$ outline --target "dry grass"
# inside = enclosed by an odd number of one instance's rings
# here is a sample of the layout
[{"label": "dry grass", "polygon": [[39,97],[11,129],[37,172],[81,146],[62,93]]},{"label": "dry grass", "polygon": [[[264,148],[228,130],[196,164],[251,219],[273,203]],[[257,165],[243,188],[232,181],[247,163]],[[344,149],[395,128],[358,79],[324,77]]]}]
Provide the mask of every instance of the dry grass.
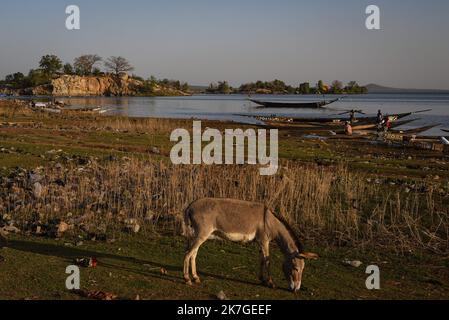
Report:
[{"label": "dry grass", "polygon": [[139,133],[166,134],[171,132],[175,128],[182,127],[189,123],[188,120],[158,119],[152,118],[131,118],[119,116],[106,116],[93,112],[85,112],[67,109],[58,114],[45,112],[38,109],[34,110],[30,108],[28,102],[17,100],[19,101],[0,100],[0,118],[5,121],[12,123],[18,121],[23,125],[23,120],[34,121],[34,128],[38,123],[40,128],[55,129],[76,130],[97,131],[109,131]]},{"label": "dry grass", "polygon": [[264,202],[296,225],[308,242],[326,242],[333,245],[384,246],[402,252],[418,248],[430,250],[437,253],[449,253],[449,216],[448,207],[443,197],[428,189],[426,193],[413,192],[407,193],[398,188],[368,182],[363,174],[349,172],[345,167],[329,167],[305,166],[290,162],[284,162],[280,174],[272,177],[259,176],[258,168],[246,166],[173,166],[163,162],[126,159],[127,160],[102,163],[93,162],[84,166],[69,165],[63,168],[42,168],[43,192],[39,199],[33,195],[32,188],[24,173],[3,181],[0,198],[0,211],[8,214],[25,228],[40,219],[42,223],[55,219],[81,224],[88,228],[107,232],[122,227],[124,219],[135,218],[149,230],[168,218],[181,217],[183,209],[193,200],[204,197],[225,197]]}]

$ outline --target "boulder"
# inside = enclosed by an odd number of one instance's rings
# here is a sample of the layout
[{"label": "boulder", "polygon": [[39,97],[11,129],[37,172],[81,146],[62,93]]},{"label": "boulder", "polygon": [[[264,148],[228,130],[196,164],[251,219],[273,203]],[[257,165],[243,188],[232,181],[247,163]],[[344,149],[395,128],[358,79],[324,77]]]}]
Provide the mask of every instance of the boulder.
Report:
[{"label": "boulder", "polygon": [[59,223],[57,227],[57,234],[58,236],[62,236],[63,234],[69,230],[70,226],[66,223],[62,221],[62,222]]},{"label": "boulder", "polygon": [[141,227],[137,220],[135,219],[126,219],[125,222],[125,228],[128,232],[133,233],[139,233]]},{"label": "boulder", "polygon": [[113,75],[99,76],[83,76],[65,75],[53,80],[52,81],[52,95],[57,96],[125,96],[137,94],[137,87],[141,86],[142,82],[131,78],[127,75],[121,75],[117,76]]},{"label": "boulder", "polygon": [[35,182],[33,185],[33,194],[36,198],[40,198],[42,196],[42,192],[43,190],[42,186],[39,182]]}]

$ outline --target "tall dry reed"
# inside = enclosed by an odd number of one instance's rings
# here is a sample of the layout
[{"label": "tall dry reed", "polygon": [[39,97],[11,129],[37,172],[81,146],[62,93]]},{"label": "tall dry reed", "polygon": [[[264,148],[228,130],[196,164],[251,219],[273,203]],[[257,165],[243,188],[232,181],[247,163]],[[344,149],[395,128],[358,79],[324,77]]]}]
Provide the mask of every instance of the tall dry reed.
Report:
[{"label": "tall dry reed", "polygon": [[363,174],[350,172],[344,167],[320,167],[312,165],[306,166],[291,162],[284,162],[278,175],[268,177],[260,176],[257,168],[253,166],[173,166],[160,161],[129,159],[103,163],[93,162],[84,166],[49,167],[42,170],[42,182],[43,190],[39,197],[33,194],[29,179],[19,174],[15,177],[3,178],[0,201],[0,210],[23,224],[29,223],[38,217],[42,222],[57,219],[79,221],[108,230],[131,218],[150,228],[156,228],[163,220],[180,218],[185,207],[194,200],[204,197],[224,197],[263,202],[284,216],[300,230],[302,236],[310,241],[340,245],[385,246],[400,251],[422,248],[439,253],[449,253],[449,214],[446,199],[430,190],[425,193],[405,191],[398,187],[370,182]]}]

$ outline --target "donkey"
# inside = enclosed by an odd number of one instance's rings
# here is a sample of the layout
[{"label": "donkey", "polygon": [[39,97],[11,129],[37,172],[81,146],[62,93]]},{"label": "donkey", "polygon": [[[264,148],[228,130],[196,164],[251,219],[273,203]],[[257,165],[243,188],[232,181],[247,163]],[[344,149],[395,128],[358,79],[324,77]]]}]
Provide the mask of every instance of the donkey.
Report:
[{"label": "donkey", "polygon": [[200,246],[210,238],[215,236],[230,241],[246,243],[256,240],[259,245],[261,254],[260,263],[260,273],[259,278],[261,282],[271,288],[276,288],[270,273],[270,265],[269,250],[270,242],[274,240],[280,248],[285,257],[283,269],[286,278],[292,291],[296,292],[300,290],[302,281],[302,276],[305,266],[305,259],[318,259],[318,254],[304,252],[303,246],[288,224],[283,219],[278,217],[263,204],[259,203],[228,199],[205,198],[194,202],[188,206],[184,213],[184,234],[189,237],[188,246],[184,261],[184,279],[188,285],[192,285],[190,274],[190,267],[195,284],[201,282],[197,273],[196,258]]}]

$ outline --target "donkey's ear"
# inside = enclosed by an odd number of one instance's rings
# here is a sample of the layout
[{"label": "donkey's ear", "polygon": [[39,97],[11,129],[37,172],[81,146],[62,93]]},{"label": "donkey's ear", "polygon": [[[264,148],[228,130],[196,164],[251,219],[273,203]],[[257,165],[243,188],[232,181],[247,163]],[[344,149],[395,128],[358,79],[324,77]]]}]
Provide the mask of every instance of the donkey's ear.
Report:
[{"label": "donkey's ear", "polygon": [[318,254],[313,253],[304,252],[299,254],[299,256],[302,258],[308,259],[315,260],[319,258]]}]

